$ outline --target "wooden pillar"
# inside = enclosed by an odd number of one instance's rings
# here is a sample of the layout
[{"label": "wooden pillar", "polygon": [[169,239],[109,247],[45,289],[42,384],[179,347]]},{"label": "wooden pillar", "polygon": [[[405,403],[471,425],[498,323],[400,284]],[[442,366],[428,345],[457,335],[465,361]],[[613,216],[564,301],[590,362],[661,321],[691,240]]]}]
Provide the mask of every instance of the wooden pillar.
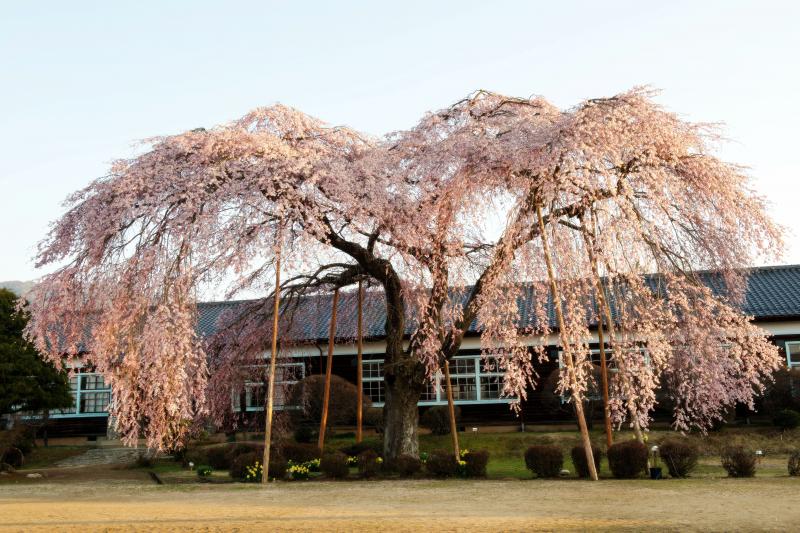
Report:
[{"label": "wooden pillar", "polygon": [[318,442],[318,447],[321,453],[323,451],[329,406],[330,392],[330,387],[335,339],[339,290],[337,287],[334,292],[329,333],[329,341],[324,390],[322,411]]},{"label": "wooden pillar", "polygon": [[603,322],[602,313],[598,306],[598,338],[600,354],[601,385],[602,389],[604,416],[604,423],[607,449],[613,444],[613,432],[610,415],[607,363],[606,353],[604,343]]},{"label": "wooden pillar", "polygon": [[447,359],[444,360],[444,374],[446,386],[446,391],[448,406],[448,410],[450,425],[450,429],[454,454],[457,461],[460,461],[460,449],[456,422],[455,417],[454,403],[452,391],[452,386],[449,368],[449,363]]},{"label": "wooden pillar", "polygon": [[586,246],[590,261],[594,279],[596,298],[597,302],[598,337],[600,356],[601,383],[602,391],[604,415],[604,422],[607,448],[613,444],[613,432],[610,415],[607,361],[605,346],[604,331],[605,295],[601,280],[597,263],[597,258],[594,249],[596,234],[596,223],[593,219],[593,238],[590,240],[587,235],[583,232],[583,239]]},{"label": "wooden pillar", "polygon": [[362,426],[363,422],[363,294],[362,281],[359,279],[358,287],[357,310],[357,387],[357,418],[356,441],[358,443],[362,442],[363,436],[363,430]]},{"label": "wooden pillar", "polygon": [[550,251],[540,206],[536,205],[537,215],[549,281],[554,303],[555,312],[562,344],[564,362],[567,368],[570,381],[572,398],[585,452],[591,480],[599,480],[593,457],[593,453],[581,397],[575,385],[577,381],[570,341],[566,336],[565,323],[561,306],[561,297],[551,260]]},{"label": "wooden pillar", "polygon": [[[276,253],[274,302],[273,311],[273,325],[271,349],[267,404],[265,408],[265,416],[266,422],[264,451],[262,465],[263,465],[262,480],[262,484],[267,484],[269,476],[269,468],[274,402],[274,389],[276,369],[277,351],[277,340],[279,317],[280,295],[280,268],[281,260],[279,247]],[[246,408],[243,403],[242,409]]]}]

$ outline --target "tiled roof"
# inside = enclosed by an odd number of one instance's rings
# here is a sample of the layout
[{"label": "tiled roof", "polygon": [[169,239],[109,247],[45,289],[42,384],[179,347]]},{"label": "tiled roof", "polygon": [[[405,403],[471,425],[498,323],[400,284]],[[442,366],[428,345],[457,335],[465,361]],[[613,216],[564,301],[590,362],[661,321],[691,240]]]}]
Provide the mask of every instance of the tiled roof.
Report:
[{"label": "tiled roof", "polygon": [[[751,272],[743,311],[757,320],[800,318],[800,264],[753,268]],[[315,341],[327,338],[331,314],[332,294],[306,297],[299,302],[295,311],[290,336],[296,341]],[[233,315],[252,310],[254,305],[260,305],[258,300],[199,303],[198,331],[204,336],[209,336],[216,332],[220,325],[220,319],[227,310]],[[382,291],[370,290],[365,292],[364,313],[364,337],[369,338],[379,338],[385,335],[386,310]],[[337,337],[350,338],[355,337],[356,307],[356,291],[343,291],[340,296],[337,314]],[[533,326],[533,296],[531,287],[526,287],[518,299],[520,314],[520,327]],[[701,277],[715,291],[723,290],[717,277],[705,272]],[[555,324],[552,302],[548,303],[551,325]],[[473,322],[467,334],[477,334],[477,324]],[[413,324],[407,324],[407,334],[413,329]]]}]

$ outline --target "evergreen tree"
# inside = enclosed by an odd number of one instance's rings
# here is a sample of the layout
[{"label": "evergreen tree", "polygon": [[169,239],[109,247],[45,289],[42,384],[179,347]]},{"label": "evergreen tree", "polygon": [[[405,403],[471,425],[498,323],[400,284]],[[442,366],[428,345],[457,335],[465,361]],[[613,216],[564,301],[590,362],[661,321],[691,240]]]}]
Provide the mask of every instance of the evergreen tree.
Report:
[{"label": "evergreen tree", "polygon": [[43,361],[31,343],[24,339],[23,330],[28,320],[27,314],[16,310],[17,297],[7,289],[0,289],[0,415],[34,411],[36,412],[70,407],[73,403],[67,373],[56,369],[52,363]]}]

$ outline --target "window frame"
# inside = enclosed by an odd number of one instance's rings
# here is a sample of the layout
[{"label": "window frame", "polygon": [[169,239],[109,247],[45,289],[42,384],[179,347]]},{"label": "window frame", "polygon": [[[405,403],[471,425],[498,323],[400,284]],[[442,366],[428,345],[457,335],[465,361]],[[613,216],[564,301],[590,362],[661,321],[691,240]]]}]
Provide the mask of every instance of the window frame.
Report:
[{"label": "window frame", "polygon": [[[232,392],[232,411],[237,413],[244,412],[250,413],[257,412],[262,412],[266,409],[264,405],[252,405],[251,402],[253,395],[252,391],[257,388],[261,388],[265,389],[269,384],[265,381],[255,381],[249,380],[244,383],[243,391],[245,394],[245,408],[242,412],[240,396]],[[301,362],[278,362],[276,365],[276,371],[281,368],[295,367],[300,369],[299,376],[295,379],[288,380],[284,379],[278,379],[277,372],[275,384],[276,386],[284,384],[295,384],[304,379],[306,370],[305,363]],[[277,404],[273,406],[274,411],[285,410],[297,410],[302,407],[296,406],[282,404],[278,405]],[[248,368],[269,368],[269,362],[262,365],[248,365]]]},{"label": "window frame", "polygon": [[[464,353],[454,356],[454,360],[474,360],[472,371],[466,372],[456,372],[452,370],[454,365],[451,365],[451,380],[458,378],[472,379],[475,387],[475,399],[465,400],[454,399],[454,405],[508,404],[519,400],[515,397],[505,397],[484,399],[481,388],[481,378],[498,377],[502,379],[504,372],[496,369],[490,371],[485,369],[486,362],[479,352],[477,353]],[[447,405],[447,399],[443,372],[439,371],[434,377],[433,383],[436,400],[418,400],[418,406],[426,406]],[[383,382],[383,375],[379,377],[362,378],[362,384],[368,382]],[[362,366],[368,363],[385,362],[385,358],[374,358],[362,360]],[[373,401],[373,406],[381,407],[386,403]],[[364,396],[369,396],[365,389]],[[366,371],[362,374],[366,376]]]},{"label": "window frame", "polygon": [[793,363],[791,359],[790,346],[800,346],[800,340],[795,340],[791,341],[784,341],[784,350],[785,350],[787,369],[800,368],[800,361]]},{"label": "window frame", "polygon": [[[109,416],[109,408],[113,400],[111,387],[106,384],[104,378],[101,373],[91,371],[87,371],[82,367],[74,367],[69,378],[70,388],[74,403],[72,408],[56,410],[52,410],[50,414],[50,418],[76,418],[105,417]],[[101,411],[83,411],[82,406],[84,394],[108,394],[108,400],[106,403],[106,409]],[[103,385],[102,387],[92,388],[83,388],[84,378],[92,378],[95,384],[99,378]]]}]

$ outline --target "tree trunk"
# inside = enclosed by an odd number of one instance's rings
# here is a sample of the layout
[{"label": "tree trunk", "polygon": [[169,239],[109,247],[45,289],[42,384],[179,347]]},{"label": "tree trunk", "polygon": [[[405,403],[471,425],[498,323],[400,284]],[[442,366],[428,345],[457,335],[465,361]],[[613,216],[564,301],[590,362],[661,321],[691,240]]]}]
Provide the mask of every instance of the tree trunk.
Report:
[{"label": "tree trunk", "polygon": [[404,454],[419,457],[418,434],[418,409],[417,404],[421,394],[410,384],[398,382],[391,385],[387,383],[385,388],[384,425],[384,456],[388,461]]}]

